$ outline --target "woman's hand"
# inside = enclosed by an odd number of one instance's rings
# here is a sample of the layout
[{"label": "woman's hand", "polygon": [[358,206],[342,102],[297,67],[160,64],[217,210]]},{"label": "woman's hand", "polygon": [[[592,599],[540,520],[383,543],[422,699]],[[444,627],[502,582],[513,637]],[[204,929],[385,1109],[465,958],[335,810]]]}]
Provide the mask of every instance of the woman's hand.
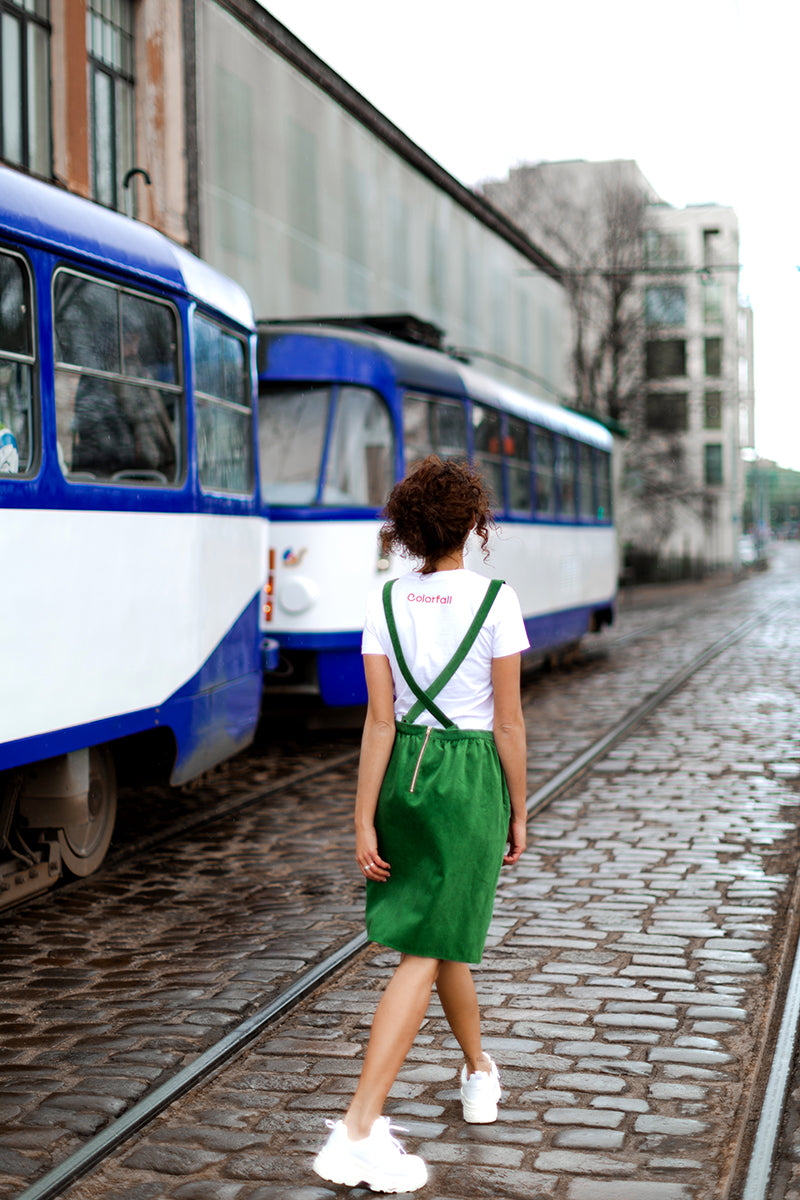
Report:
[{"label": "woman's hand", "polygon": [[376,882],[386,882],[390,876],[390,864],[380,857],[377,846],[377,838],[374,826],[358,831],[356,837],[356,860],[362,872],[366,878]]},{"label": "woman's hand", "polygon": [[516,864],[525,848],[527,839],[526,832],[526,818],[516,819],[512,817],[509,824],[508,845],[508,850],[503,859],[503,865],[507,866]]}]

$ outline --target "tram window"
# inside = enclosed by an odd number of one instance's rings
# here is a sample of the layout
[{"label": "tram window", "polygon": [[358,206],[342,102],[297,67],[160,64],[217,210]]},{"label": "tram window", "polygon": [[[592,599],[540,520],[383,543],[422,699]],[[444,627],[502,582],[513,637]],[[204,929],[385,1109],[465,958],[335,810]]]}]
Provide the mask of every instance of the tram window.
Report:
[{"label": "tram window", "polygon": [[403,415],[404,457],[406,470],[429,455],[436,454],[444,460],[449,459],[467,460],[466,417],[463,405],[457,401],[409,394],[403,400]]},{"label": "tram window", "polygon": [[330,387],[296,387],[262,392],[259,398],[259,450],[262,498],[265,502],[280,505],[309,505],[315,502],[318,494],[320,469],[328,419]]},{"label": "tram window", "polygon": [[613,513],[611,477],[611,455],[605,451],[596,451],[597,485],[597,519],[601,521],[610,521]]},{"label": "tram window", "polygon": [[377,394],[363,387],[340,387],[337,399],[333,432],[328,457],[322,504],[377,507],[385,505],[393,480],[394,449],[391,421],[388,410]]},{"label": "tram window", "polygon": [[504,508],[503,487],[501,421],[499,412],[473,404],[472,413],[475,464],[490,490],[495,508],[500,509]]},{"label": "tram window", "polygon": [[123,292],[120,297],[122,360],[122,371],[125,376],[142,378],[166,384],[177,384],[179,377],[174,314],[171,309],[136,295]]},{"label": "tram window", "polygon": [[60,464],[67,478],[74,482],[177,485],[181,474],[180,450],[183,421],[183,395],[180,378],[177,314],[169,304],[62,269],[55,274],[53,293],[54,314],[56,423]]},{"label": "tram window", "polygon": [[560,516],[566,519],[576,517],[576,486],[575,442],[561,434],[557,442],[556,471],[558,482],[559,510]]},{"label": "tram window", "polygon": [[595,516],[593,490],[592,448],[581,442],[578,446],[578,492],[579,514],[581,518],[592,520]]},{"label": "tram window", "polygon": [[509,506],[512,512],[531,514],[531,469],[530,462],[529,429],[525,422],[515,418],[508,418],[505,446],[509,493]]},{"label": "tram window", "polygon": [[535,434],[536,488],[536,513],[541,516],[548,516],[555,514],[554,473],[554,441],[552,433],[546,430],[537,428]]},{"label": "tram window", "polygon": [[196,313],[194,319],[195,363],[195,407],[197,431],[199,480],[204,490],[249,494],[253,486],[252,414],[248,352],[243,339]]},{"label": "tram window", "polygon": [[434,404],[433,417],[436,451],[442,459],[467,459],[466,437],[466,417],[463,407],[458,403],[439,401]]},{"label": "tram window", "polygon": [[34,458],[34,413],[32,307],[29,276],[23,261],[15,255],[0,253],[0,394],[0,477],[25,475],[32,469]]}]

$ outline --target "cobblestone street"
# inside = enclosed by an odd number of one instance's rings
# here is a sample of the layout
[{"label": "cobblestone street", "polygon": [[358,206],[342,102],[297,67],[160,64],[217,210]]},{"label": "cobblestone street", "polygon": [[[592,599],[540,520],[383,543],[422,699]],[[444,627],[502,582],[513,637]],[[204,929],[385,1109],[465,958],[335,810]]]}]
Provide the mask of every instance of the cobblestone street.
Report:
[{"label": "cobblestone street", "polygon": [[[723,1194],[736,1160],[749,1091],[783,954],[783,935],[795,885],[800,768],[797,716],[800,699],[800,555],[792,545],[769,573],[711,593],[680,621],[590,661],[581,671],[541,676],[526,691],[531,790],[705,645],[757,611],[765,615],[756,627],[704,668],[530,824],[530,848],[514,872],[504,872],[484,961],[476,974],[485,1020],[485,1046],[500,1066],[504,1090],[499,1122],[487,1127],[464,1126],[458,1101],[459,1052],[434,1001],[387,1109],[409,1131],[402,1140],[430,1164],[429,1200],[462,1200],[475,1196],[563,1200],[710,1200]],[[7,1084],[0,1098],[0,1196],[12,1197],[159,1079],[276,992],[286,979],[361,929],[362,891],[350,862],[350,811],[354,765],[345,763],[214,827],[212,852],[207,830],[4,918],[0,1057]],[[329,1117],[339,1116],[354,1085],[372,1011],[396,957],[373,946],[205,1085],[167,1110],[134,1144],[66,1194],[81,1200],[319,1200],[366,1193],[324,1185],[309,1169]],[[623,613],[620,631],[651,622],[644,609]]]}]

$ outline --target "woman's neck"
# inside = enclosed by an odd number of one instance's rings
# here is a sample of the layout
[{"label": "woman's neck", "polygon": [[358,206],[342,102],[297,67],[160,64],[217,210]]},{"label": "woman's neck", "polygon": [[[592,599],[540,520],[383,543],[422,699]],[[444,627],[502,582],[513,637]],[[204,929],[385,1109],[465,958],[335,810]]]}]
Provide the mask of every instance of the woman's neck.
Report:
[{"label": "woman's neck", "polygon": [[464,554],[463,547],[458,550],[451,552],[434,563],[434,571],[438,572],[443,571],[456,570],[464,568]]}]

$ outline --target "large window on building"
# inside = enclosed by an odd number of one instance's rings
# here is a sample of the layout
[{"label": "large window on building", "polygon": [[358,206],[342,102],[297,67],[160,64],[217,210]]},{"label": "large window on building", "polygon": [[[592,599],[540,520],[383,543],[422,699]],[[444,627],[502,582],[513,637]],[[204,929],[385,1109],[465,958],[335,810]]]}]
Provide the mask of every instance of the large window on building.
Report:
[{"label": "large window on building", "polygon": [[684,339],[649,340],[646,344],[646,374],[648,379],[657,379],[673,377],[682,377],[686,375],[686,343]]},{"label": "large window on building", "polygon": [[704,428],[709,429],[718,429],[722,428],[722,392],[715,390],[706,390],[704,398]]},{"label": "large window on building", "polygon": [[89,59],[90,111],[93,177],[92,182],[93,198],[109,207],[123,211],[125,202],[122,185],[125,174],[134,164],[134,0],[87,0],[87,48]]},{"label": "large window on building", "polygon": [[705,338],[704,348],[705,362],[705,376],[716,377],[722,376],[722,339],[718,337]]},{"label": "large window on building", "polygon": [[682,432],[688,429],[688,397],[686,393],[664,392],[650,392],[646,398],[645,418],[647,429],[654,432],[669,433]]},{"label": "large window on building", "polygon": [[706,485],[720,485],[723,481],[723,448],[721,444],[715,443],[709,443],[704,446],[704,477]]},{"label": "large window on building", "polygon": [[703,320],[706,325],[721,325],[724,319],[724,312],[723,289],[721,284],[713,280],[704,284],[702,289],[703,305]]},{"label": "large window on building", "polygon": [[670,267],[687,265],[686,239],[685,232],[678,231],[646,230],[644,235],[645,257],[646,265],[652,267],[665,266]]},{"label": "large window on building", "polygon": [[677,286],[654,286],[646,288],[645,299],[646,320],[648,325],[683,326],[686,322],[686,295],[685,288]]},{"label": "large window on building", "polygon": [[50,30],[49,15],[49,0],[0,0],[0,156],[7,161],[43,176],[51,176]]}]

